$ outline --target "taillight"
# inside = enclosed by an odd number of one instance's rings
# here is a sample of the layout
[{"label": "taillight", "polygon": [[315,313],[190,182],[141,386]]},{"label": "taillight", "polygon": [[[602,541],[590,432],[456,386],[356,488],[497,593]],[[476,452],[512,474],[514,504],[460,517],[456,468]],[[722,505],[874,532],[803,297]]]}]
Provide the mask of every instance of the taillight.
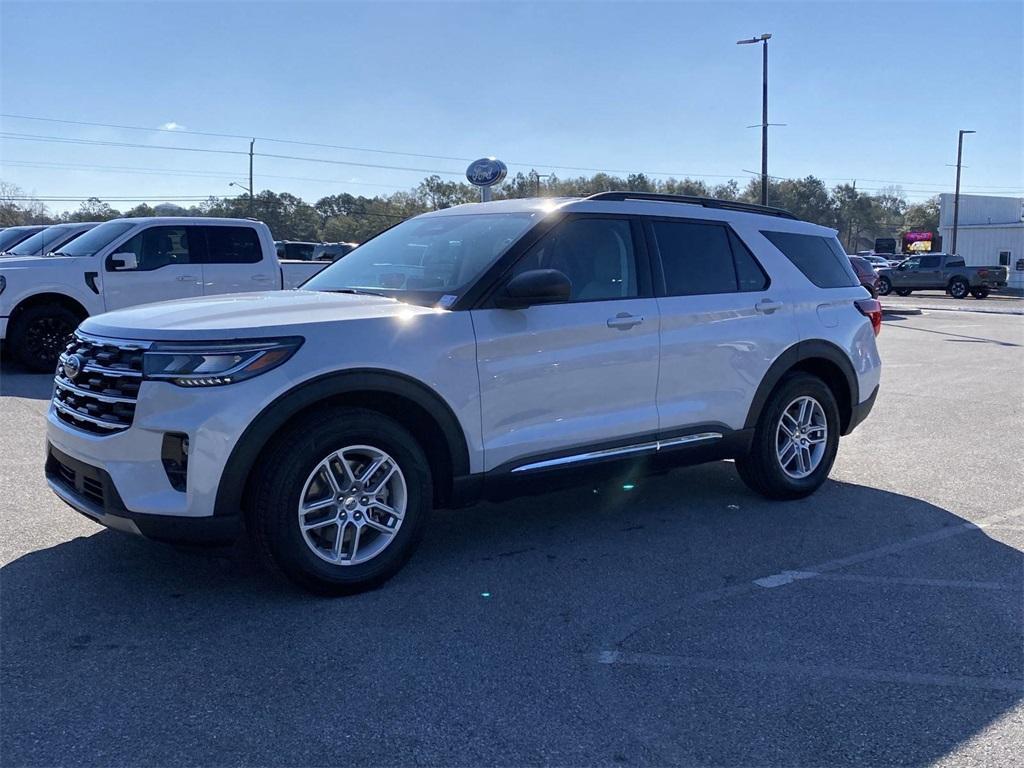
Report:
[{"label": "taillight", "polygon": [[854,302],[858,310],[866,317],[870,320],[875,335],[877,336],[880,332],[882,321],[882,307],[878,299],[859,299]]}]

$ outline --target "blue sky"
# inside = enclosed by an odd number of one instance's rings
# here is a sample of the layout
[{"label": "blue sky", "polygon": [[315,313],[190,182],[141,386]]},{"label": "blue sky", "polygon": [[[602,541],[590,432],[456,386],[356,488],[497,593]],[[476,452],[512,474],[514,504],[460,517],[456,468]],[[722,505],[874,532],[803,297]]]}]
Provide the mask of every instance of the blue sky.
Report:
[{"label": "blue sky", "polygon": [[[910,200],[953,188],[957,128],[975,129],[965,152],[964,187],[973,193],[1024,194],[1024,4],[1019,2],[899,3],[451,3],[23,2],[0,2],[0,112],[156,128],[171,123],[192,130],[261,136],[460,158],[496,154],[516,169],[577,175],[561,166],[672,172],[719,182],[759,167],[760,120],[760,47],[734,45],[741,38],[771,31],[771,121],[788,125],[772,129],[770,173],[779,176],[817,175],[832,183],[853,179],[865,190],[899,181]],[[240,155],[26,141],[0,138],[0,178],[40,196],[163,197],[231,194],[230,179],[245,180],[248,160]],[[311,200],[340,191],[369,194],[413,187],[426,173],[342,165],[351,162],[463,172],[465,162],[259,142],[255,151],[334,160],[334,164],[256,157],[256,187],[291,191]],[[246,140],[103,128],[0,117],[0,132],[104,141],[244,151]]]}]

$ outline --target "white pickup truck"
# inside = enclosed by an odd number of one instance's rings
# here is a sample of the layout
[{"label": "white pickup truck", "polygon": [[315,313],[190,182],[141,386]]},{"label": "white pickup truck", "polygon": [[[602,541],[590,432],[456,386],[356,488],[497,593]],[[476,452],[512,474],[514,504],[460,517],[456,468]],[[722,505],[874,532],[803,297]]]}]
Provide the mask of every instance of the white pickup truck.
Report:
[{"label": "white pickup truck", "polygon": [[89,316],[134,305],[219,294],[295,288],[327,266],[328,262],[279,260],[270,230],[264,223],[252,220],[193,217],[120,218],[99,225],[48,255],[0,260],[0,342],[4,342],[6,353],[34,371],[52,371],[68,337],[82,320]]}]

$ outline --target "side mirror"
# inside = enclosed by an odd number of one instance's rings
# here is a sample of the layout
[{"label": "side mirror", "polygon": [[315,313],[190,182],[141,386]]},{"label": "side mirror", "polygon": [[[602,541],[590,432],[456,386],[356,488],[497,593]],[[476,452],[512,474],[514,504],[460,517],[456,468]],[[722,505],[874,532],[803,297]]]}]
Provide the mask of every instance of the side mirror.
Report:
[{"label": "side mirror", "polygon": [[131,252],[113,253],[108,259],[108,267],[112,270],[136,270],[138,267],[138,259],[137,255]]},{"label": "side mirror", "polygon": [[572,289],[571,281],[562,271],[551,269],[537,269],[525,271],[514,277],[500,289],[495,296],[495,304],[501,309],[520,309],[535,305],[561,303],[569,301]]}]

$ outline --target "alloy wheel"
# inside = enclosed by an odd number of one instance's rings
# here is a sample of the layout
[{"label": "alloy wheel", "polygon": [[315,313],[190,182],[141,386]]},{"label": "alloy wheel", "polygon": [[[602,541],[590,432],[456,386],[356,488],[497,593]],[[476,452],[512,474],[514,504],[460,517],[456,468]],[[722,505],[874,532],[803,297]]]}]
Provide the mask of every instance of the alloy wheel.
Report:
[{"label": "alloy wheel", "polygon": [[298,522],[306,545],[320,558],[335,565],[348,566],[364,563],[377,556],[392,543],[403,522],[408,500],[408,491],[405,478],[398,464],[390,455],[378,448],[366,445],[353,445],[332,453],[319,462],[305,482],[298,505]]},{"label": "alloy wheel", "polygon": [[826,451],[828,432],[827,419],[823,408],[815,398],[808,396],[801,396],[792,401],[783,411],[776,430],[776,452],[779,463],[784,472],[793,479],[803,479],[813,473],[821,463]]}]

